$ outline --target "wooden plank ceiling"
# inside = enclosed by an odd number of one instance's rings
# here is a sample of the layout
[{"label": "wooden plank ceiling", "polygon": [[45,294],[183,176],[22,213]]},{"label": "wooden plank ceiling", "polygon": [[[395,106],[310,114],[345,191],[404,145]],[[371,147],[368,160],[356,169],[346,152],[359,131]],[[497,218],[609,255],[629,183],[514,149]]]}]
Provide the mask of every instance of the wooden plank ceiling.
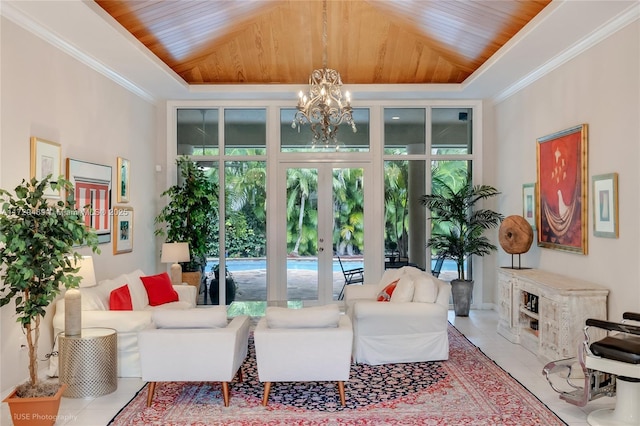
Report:
[{"label": "wooden plank ceiling", "polygon": [[[312,70],[323,66],[322,23],[322,1],[238,0],[179,1],[171,0],[124,1],[120,0],[95,0],[99,5],[189,84],[306,84]],[[327,66],[339,71],[345,84],[461,83],[487,60],[552,0],[485,0],[481,1],[451,0],[349,0],[345,1],[331,0],[327,4]]]}]

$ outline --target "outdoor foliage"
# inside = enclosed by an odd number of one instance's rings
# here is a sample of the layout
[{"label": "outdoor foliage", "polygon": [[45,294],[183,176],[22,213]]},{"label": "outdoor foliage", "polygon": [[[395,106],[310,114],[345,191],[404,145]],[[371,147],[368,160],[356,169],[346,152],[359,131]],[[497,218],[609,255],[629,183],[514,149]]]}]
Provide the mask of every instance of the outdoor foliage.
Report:
[{"label": "outdoor foliage", "polygon": [[[70,288],[78,287],[81,278],[75,274],[80,269],[75,267],[80,255],[73,250],[74,246],[85,244],[99,254],[97,234],[85,225],[83,213],[75,209],[73,185],[61,176],[57,178],[57,182],[50,182],[50,175],[40,182],[34,178],[29,181],[24,180],[14,190],[15,194],[0,188],[0,199],[2,203],[2,213],[0,217],[0,255],[2,270],[0,277],[2,284],[0,292],[0,306],[4,306],[14,299],[18,322],[23,326],[26,335],[29,354],[29,387],[36,387],[38,383],[37,355],[40,323],[46,312],[45,310],[60,293],[61,287]],[[47,188],[62,192],[67,197],[56,202],[44,197]]]},{"label": "outdoor foliage", "polygon": [[[229,258],[265,256],[266,240],[266,163],[262,161],[226,161],[224,165],[226,222],[224,255]],[[296,256],[317,256],[317,201],[318,181],[317,168],[289,168],[287,176],[287,253]],[[356,255],[364,253],[364,197],[362,168],[336,168],[332,177],[333,193],[334,249],[340,254]],[[396,251],[403,257],[407,257],[410,227],[408,211],[409,161],[385,161],[385,248],[390,251]],[[460,186],[464,175],[460,175],[461,161],[440,161],[437,169],[432,170],[433,175],[449,182],[456,188]],[[220,257],[218,235],[219,223],[213,220],[211,242],[207,256]],[[213,195],[218,193],[218,169],[214,167],[203,167],[204,174],[213,187]],[[435,220],[432,224],[435,232],[441,231],[444,226]],[[214,196],[212,206],[218,211],[218,197]],[[240,153],[247,156],[252,153]]]}]

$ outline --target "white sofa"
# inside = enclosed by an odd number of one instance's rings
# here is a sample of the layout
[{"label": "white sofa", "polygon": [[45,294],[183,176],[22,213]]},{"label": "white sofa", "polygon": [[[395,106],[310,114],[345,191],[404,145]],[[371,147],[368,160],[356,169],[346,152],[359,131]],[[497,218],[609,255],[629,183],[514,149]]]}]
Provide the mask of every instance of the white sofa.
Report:
[{"label": "white sofa", "polygon": [[[140,277],[148,275],[139,269],[130,273],[121,275],[115,278],[100,281],[97,286],[80,288],[82,309],[82,328],[99,327],[114,328],[117,332],[118,368],[118,377],[141,377],[140,358],[138,344],[138,332],[152,325],[152,311],[159,309],[186,309],[195,308],[196,304],[197,291],[195,287],[187,284],[173,286],[174,290],[178,293],[179,301],[167,303],[157,306],[150,306],[148,296]],[[111,291],[125,285],[129,286],[133,310],[109,310],[109,301]],[[56,302],[55,313],[53,319],[54,337],[65,330],[65,302],[62,298]],[[58,359],[53,355],[50,359],[49,376],[57,376]],[[54,350],[57,350],[57,338]]]},{"label": "white sofa", "polygon": [[[354,334],[353,355],[354,362],[374,365],[380,364],[447,360],[449,353],[449,345],[447,332],[449,300],[451,292],[450,284],[434,277],[429,273],[413,267],[386,270],[378,284],[351,285],[346,288],[345,301],[347,312],[352,321]],[[377,301],[378,296],[385,287],[398,279],[396,288],[389,301]]]}]

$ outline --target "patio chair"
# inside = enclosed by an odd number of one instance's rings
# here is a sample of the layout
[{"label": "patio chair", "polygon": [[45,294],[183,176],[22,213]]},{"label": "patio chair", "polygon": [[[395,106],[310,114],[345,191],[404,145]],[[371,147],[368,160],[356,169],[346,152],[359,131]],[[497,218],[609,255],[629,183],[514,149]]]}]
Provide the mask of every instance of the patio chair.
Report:
[{"label": "patio chair", "polygon": [[431,272],[434,277],[438,278],[440,274],[443,264],[444,260],[445,260],[444,256],[438,256],[436,260],[436,262]]},{"label": "patio chair", "polygon": [[336,256],[339,262],[344,278],[345,282],[342,288],[338,299],[342,300],[344,296],[345,287],[348,285],[357,284],[363,284],[364,280],[364,268],[360,267],[345,270],[342,262],[340,257],[336,252]]}]

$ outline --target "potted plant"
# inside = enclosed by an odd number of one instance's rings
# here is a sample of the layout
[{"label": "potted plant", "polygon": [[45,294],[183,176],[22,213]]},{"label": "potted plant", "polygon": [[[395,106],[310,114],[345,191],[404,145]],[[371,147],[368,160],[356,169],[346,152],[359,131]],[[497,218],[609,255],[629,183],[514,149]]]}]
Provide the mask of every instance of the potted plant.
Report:
[{"label": "potted plant", "polygon": [[488,209],[474,209],[476,203],[499,194],[496,188],[486,185],[473,185],[469,176],[465,175],[462,180],[457,186],[452,183],[448,183],[444,178],[435,177],[433,181],[434,194],[421,196],[421,203],[430,210],[432,220],[436,221],[430,238],[427,243],[438,255],[455,261],[457,266],[458,278],[451,281],[454,307],[456,316],[468,316],[473,285],[473,280],[465,276],[465,262],[471,255],[482,256],[489,254],[498,248],[483,235],[485,230],[499,226],[503,218],[501,214]]},{"label": "potted plant", "polygon": [[[38,417],[48,421],[40,424],[54,424],[59,404],[59,398],[64,390],[57,382],[45,382],[38,379],[38,343],[41,321],[46,313],[46,309],[60,293],[62,285],[67,289],[77,287],[81,278],[75,274],[80,270],[75,265],[80,255],[73,250],[75,246],[85,244],[99,254],[97,234],[85,226],[83,213],[75,209],[73,185],[61,176],[53,183],[50,175],[40,181],[35,179],[25,180],[14,189],[14,193],[0,189],[1,210],[0,219],[0,254],[1,278],[0,306],[8,305],[13,299],[18,321],[24,330],[27,341],[29,360],[29,380],[15,389],[4,401],[9,403],[14,424],[21,424],[23,420],[33,419],[36,412],[29,408],[29,416],[16,414],[16,405],[23,406],[41,397],[51,401],[53,395],[58,395],[51,408],[56,412]],[[63,191],[66,197],[58,201],[53,201],[44,195],[48,188],[58,191]]]},{"label": "potted plant", "polygon": [[[190,261],[182,264],[184,273],[197,273],[197,282],[201,283],[204,276],[204,271],[207,261],[207,255],[213,250],[217,229],[216,223],[217,219],[216,189],[213,183],[205,173],[204,169],[184,155],[176,160],[180,176],[179,182],[164,191],[161,195],[169,197],[169,202],[155,219],[156,224],[164,224],[164,227],[156,228],[155,235],[166,236],[166,242],[188,242],[190,251]],[[183,281],[186,274],[183,273]]]},{"label": "potted plant", "polygon": [[[209,288],[209,294],[211,301],[213,305],[219,304],[219,282],[220,278],[219,265],[217,262],[212,268],[215,277],[211,280]],[[235,281],[232,274],[226,268],[225,277],[225,304],[230,305],[235,299],[237,288]]]}]

